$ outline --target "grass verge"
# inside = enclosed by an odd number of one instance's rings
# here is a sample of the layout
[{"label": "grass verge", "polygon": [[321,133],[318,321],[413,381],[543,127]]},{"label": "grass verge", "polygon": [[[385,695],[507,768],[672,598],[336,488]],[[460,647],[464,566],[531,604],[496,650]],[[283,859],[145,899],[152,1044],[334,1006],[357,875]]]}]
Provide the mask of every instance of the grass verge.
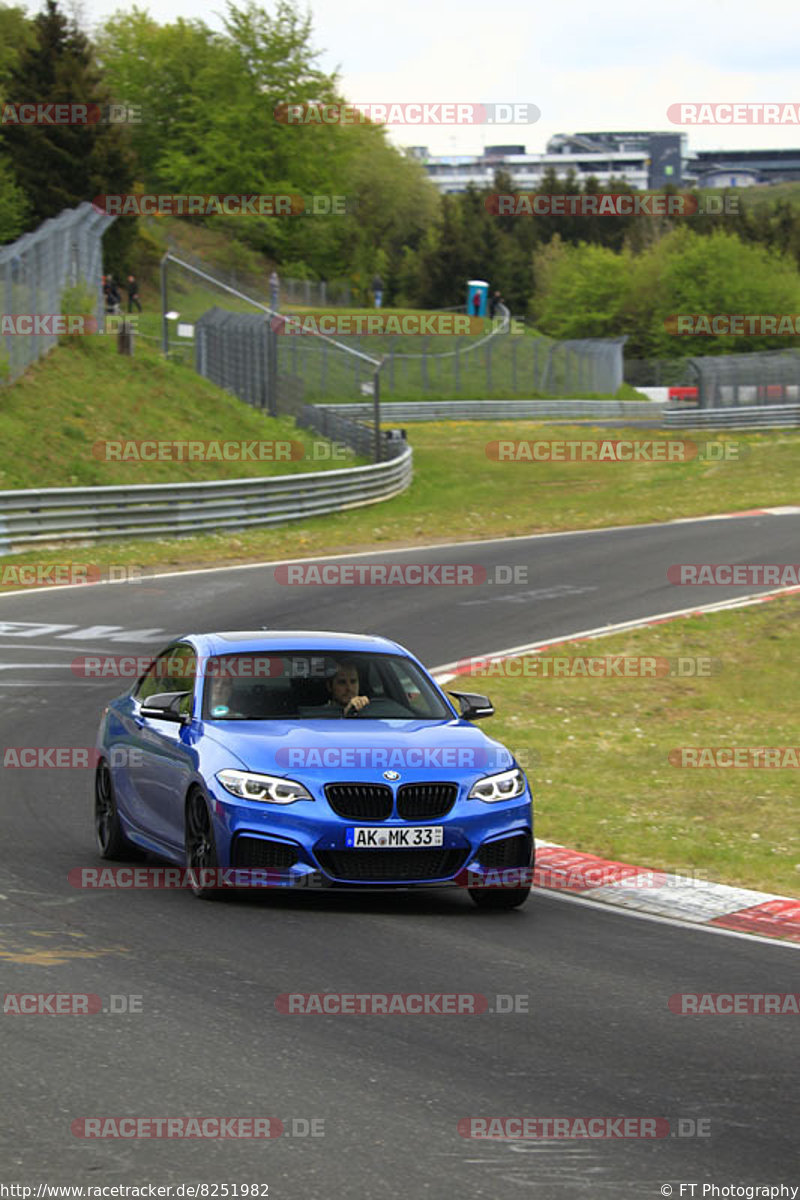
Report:
[{"label": "grass verge", "polygon": [[[85,486],[209,480],[289,473],[353,465],[358,461],[352,454],[333,460],[320,457],[323,439],[298,428],[291,417],[269,418],[196,374],[192,368],[165,362],[157,351],[139,342],[134,358],[120,358],[112,338],[76,338],[30,368],[14,385],[0,390],[0,489]],[[301,453],[299,446],[287,451],[286,442],[301,443],[305,457],[240,461],[215,458],[208,461],[108,461],[97,443],[109,441],[258,441],[282,443],[264,452],[278,454]]]},{"label": "grass verge", "polygon": [[[528,670],[539,670],[539,676],[509,677],[515,663],[490,665],[474,676],[458,676],[458,686],[489,694],[499,713],[481,727],[516,750],[534,789],[538,837],[619,861],[790,896],[800,896],[800,830],[797,769],[742,767],[683,767],[671,765],[670,752],[683,747],[797,747],[795,710],[786,699],[796,693],[795,647],[800,598],[793,595],[741,610],[705,615],[588,642],[571,643],[549,653],[561,660],[612,655],[712,661],[712,673],[706,677],[621,677],[553,676],[557,664],[528,658]],[[525,659],[514,662],[525,670]]]},{"label": "grass verge", "polygon": [[[722,435],[716,440],[740,457],[723,461],[651,462],[501,462],[487,457],[486,445],[497,440],[658,439],[667,434],[510,422],[498,424],[446,422],[415,425],[408,431],[414,451],[415,478],[409,491],[389,501],[335,515],[311,518],[281,527],[197,537],[104,543],[90,547],[90,560],[100,565],[127,564],[166,569],[328,554],[364,549],[488,538],[652,522],[796,502],[800,440],[794,431]],[[2,563],[62,563],[72,556],[70,548],[56,546],[2,558]],[[151,482],[146,464],[114,464],[128,482]],[[50,481],[40,458],[40,484]],[[89,438],[82,438],[82,454],[86,457]],[[28,452],[20,441],[15,452],[23,456]],[[168,436],[159,424],[158,437]],[[238,410],[247,407],[232,399]],[[300,436],[291,425],[291,438]]]}]

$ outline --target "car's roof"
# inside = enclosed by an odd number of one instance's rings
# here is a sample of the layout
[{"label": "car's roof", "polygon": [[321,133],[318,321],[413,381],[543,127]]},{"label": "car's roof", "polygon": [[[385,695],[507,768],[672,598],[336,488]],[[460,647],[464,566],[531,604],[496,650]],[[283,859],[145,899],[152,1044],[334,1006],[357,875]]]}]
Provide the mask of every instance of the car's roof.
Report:
[{"label": "car's roof", "polygon": [[390,653],[407,655],[408,651],[395,642],[379,636],[333,631],[278,629],[262,629],[247,631],[237,630],[185,635],[184,640],[191,640],[200,652],[206,656],[274,650],[280,649],[361,653]]}]

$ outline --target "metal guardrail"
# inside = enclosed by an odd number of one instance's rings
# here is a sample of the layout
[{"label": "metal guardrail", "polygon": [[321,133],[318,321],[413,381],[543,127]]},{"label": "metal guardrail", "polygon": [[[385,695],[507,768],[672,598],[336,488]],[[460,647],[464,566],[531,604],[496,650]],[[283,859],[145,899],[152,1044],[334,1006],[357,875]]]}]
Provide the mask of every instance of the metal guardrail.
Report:
[{"label": "metal guardrail", "polygon": [[58,542],[171,535],[184,536],[219,529],[236,529],[280,523],[353,508],[392,498],[408,486],[412,476],[412,450],[405,445],[400,455],[385,462],[358,467],[281,476],[209,482],[75,488],[26,489],[0,492],[0,554],[11,554],[25,546]]},{"label": "metal guardrail", "polygon": [[[333,442],[342,442],[351,447],[358,455],[368,457],[376,453],[376,437],[374,429],[358,422],[348,414],[337,411],[338,406],[325,407],[308,405],[303,407],[295,422],[300,426],[313,429]],[[383,436],[379,438],[380,461],[397,457],[403,453],[407,445],[404,437],[396,440]],[[365,405],[365,416],[373,416],[373,407]]]},{"label": "metal guardrail", "polygon": [[739,406],[705,409],[663,408],[662,413],[666,427],[695,428],[726,428],[739,429],[775,427],[800,427],[800,404],[780,404],[778,405]]},{"label": "metal guardrail", "polygon": [[[12,490],[0,492],[0,555],[14,553],[27,546],[72,541],[91,542],[106,538],[185,536],[220,529],[238,529],[282,523],[349,509],[392,498],[410,486],[413,464],[412,450],[404,440],[386,441],[381,448],[386,460],[365,466],[291,475],[193,483]],[[567,401],[478,401],[389,403],[382,406],[383,420],[510,419],[543,416],[622,416],[652,412],[654,406],[637,402]],[[693,428],[729,428],[800,427],[800,404],[705,410],[657,407],[667,427]],[[361,454],[373,446],[373,432],[357,420],[372,415],[371,404],[306,406],[298,423],[353,446]]]},{"label": "metal guardrail", "polygon": [[[544,416],[575,417],[616,417],[635,416],[649,418],[653,416],[654,404],[645,401],[529,400],[486,400],[395,402],[381,402],[381,421],[498,420],[530,419]],[[315,408],[321,411],[332,412],[357,420],[369,417],[373,407],[369,404],[343,404],[329,405],[316,403]]]}]

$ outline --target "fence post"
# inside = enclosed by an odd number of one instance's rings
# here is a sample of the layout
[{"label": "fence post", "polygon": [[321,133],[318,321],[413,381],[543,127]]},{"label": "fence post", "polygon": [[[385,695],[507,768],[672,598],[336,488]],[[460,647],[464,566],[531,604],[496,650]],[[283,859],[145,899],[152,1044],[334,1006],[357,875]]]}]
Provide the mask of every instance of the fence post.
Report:
[{"label": "fence post", "polygon": [[161,258],[160,269],[160,282],[162,317],[162,348],[164,356],[168,357],[169,341],[167,314],[168,309],[167,302],[168,287],[167,278],[167,265],[169,257],[169,251]]},{"label": "fence post", "polygon": [[268,319],[266,323],[266,365],[267,369],[266,394],[267,407],[271,417],[278,417],[277,359],[278,351],[277,333],[272,324],[272,320]]},{"label": "fence post", "polygon": [[380,419],[380,373],[385,359],[383,356],[373,375],[373,407],[374,429],[374,461],[378,464],[381,460],[381,442]]}]

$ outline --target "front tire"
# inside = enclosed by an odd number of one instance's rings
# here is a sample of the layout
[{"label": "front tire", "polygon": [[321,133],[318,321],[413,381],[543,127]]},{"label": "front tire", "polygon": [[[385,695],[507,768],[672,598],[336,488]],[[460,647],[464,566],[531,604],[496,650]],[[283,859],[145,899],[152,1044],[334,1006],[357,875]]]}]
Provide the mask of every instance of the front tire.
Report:
[{"label": "front tire", "polygon": [[191,890],[198,899],[209,900],[221,899],[222,891],[206,882],[210,877],[215,884],[218,871],[218,859],[211,815],[204,796],[198,788],[189,795],[186,806],[185,827],[185,841],[186,863]]},{"label": "front tire", "polygon": [[111,860],[136,860],[142,858],[142,852],[128,840],[123,831],[115,799],[110,769],[106,760],[101,759],[97,767],[95,778],[94,820],[96,841],[99,852],[103,858]]}]

